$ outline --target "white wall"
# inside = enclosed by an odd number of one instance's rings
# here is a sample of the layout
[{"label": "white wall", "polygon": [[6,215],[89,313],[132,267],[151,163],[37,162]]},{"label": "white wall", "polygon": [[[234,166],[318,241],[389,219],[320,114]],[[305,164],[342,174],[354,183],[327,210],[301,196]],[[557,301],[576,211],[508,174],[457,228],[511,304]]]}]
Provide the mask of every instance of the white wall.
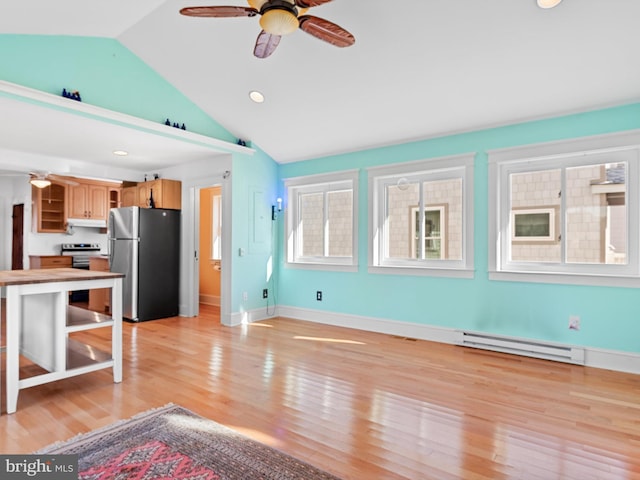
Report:
[{"label": "white wall", "polygon": [[[0,176],[0,270],[7,270],[11,269],[12,236],[12,210],[14,205],[20,204],[24,204],[25,212],[25,228],[30,228],[31,202],[31,189],[26,177],[15,177],[11,176],[5,177]],[[25,253],[27,247],[25,238]]]}]

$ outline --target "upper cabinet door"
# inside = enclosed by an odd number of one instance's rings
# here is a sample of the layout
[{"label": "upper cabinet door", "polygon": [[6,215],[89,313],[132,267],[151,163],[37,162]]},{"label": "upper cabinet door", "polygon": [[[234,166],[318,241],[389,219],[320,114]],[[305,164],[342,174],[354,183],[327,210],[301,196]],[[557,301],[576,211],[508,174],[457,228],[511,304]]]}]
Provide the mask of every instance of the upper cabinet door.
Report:
[{"label": "upper cabinet door", "polygon": [[73,185],[69,187],[69,207],[68,218],[88,218],[88,206],[89,202],[88,191],[88,185],[82,184],[77,185]]},{"label": "upper cabinet door", "polygon": [[108,189],[106,186],[96,185],[89,185],[88,193],[89,203],[89,218],[94,219],[106,220],[108,215],[108,207],[109,203],[108,196]]},{"label": "upper cabinet door", "polygon": [[108,207],[107,186],[81,183],[77,185],[70,186],[69,197],[69,213],[67,217],[77,219],[86,219],[107,220]]}]

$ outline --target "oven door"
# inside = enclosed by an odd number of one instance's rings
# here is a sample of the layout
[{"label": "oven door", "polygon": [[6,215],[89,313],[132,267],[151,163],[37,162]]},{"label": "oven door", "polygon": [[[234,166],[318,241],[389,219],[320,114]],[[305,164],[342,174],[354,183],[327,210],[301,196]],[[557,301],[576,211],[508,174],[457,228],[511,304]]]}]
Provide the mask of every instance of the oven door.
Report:
[{"label": "oven door", "polygon": [[[72,261],[72,268],[87,270],[89,270],[89,257],[85,255],[74,255]],[[89,290],[77,290],[72,292],[71,290],[69,300],[71,303],[88,302],[89,298]]]}]

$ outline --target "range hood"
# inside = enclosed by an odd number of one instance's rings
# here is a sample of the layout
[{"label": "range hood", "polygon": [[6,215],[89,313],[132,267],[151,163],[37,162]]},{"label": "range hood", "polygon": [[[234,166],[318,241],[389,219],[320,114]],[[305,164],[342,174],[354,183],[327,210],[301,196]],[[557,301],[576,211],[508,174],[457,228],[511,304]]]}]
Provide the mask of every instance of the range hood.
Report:
[{"label": "range hood", "polygon": [[86,227],[103,228],[107,228],[106,220],[102,219],[76,218],[68,218],[67,221],[68,225],[76,227]]}]

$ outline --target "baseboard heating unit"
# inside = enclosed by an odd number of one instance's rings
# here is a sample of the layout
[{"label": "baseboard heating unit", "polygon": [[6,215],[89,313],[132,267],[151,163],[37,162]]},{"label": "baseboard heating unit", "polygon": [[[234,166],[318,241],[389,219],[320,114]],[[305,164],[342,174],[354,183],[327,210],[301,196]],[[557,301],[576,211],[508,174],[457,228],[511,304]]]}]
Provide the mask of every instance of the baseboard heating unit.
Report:
[{"label": "baseboard heating unit", "polygon": [[463,346],[495,351],[562,362],[575,364],[584,365],[584,349],[579,347],[557,344],[525,339],[474,332],[462,331],[456,331],[456,344]]}]

